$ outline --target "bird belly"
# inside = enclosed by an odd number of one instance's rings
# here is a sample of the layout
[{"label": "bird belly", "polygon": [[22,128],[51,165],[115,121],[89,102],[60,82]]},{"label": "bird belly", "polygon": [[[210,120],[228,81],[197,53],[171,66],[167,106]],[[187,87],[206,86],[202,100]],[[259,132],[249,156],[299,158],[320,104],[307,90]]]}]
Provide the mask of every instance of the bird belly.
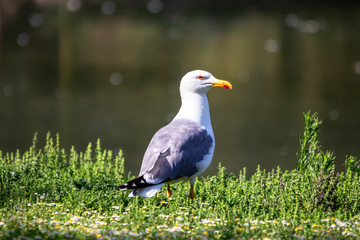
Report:
[{"label": "bird belly", "polygon": [[209,153],[204,156],[203,160],[202,160],[197,163],[196,162],[196,166],[198,170],[192,177],[193,178],[198,176],[202,173],[208,168],[212,161],[214,150],[215,146],[213,145],[210,150]]}]

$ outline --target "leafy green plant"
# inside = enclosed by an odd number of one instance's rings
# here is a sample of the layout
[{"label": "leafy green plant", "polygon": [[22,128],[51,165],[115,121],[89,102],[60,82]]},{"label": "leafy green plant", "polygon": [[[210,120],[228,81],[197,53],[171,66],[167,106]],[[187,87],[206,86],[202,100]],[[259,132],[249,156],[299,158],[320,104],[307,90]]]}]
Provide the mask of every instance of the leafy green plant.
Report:
[{"label": "leafy green plant", "polygon": [[61,148],[59,135],[53,139],[49,133],[46,137],[45,147],[37,147],[37,135],[34,136],[33,143],[29,150],[23,153],[0,153],[0,239],[33,238],[37,239],[48,238],[65,239],[82,238],[136,238],[163,239],[176,238],[202,238],[206,239],[263,238],[311,238],[351,238],[355,239],[360,237],[360,184],[359,161],[354,157],[348,157],[345,164],[346,172],[336,172],[332,154],[321,150],[318,140],[318,133],[321,123],[316,114],[304,113],[305,123],[304,134],[300,140],[297,170],[285,171],[279,167],[270,171],[259,168],[250,176],[245,168],[238,173],[227,172],[226,167],[219,163],[217,175],[199,179],[196,184],[196,198],[193,203],[188,197],[189,183],[174,184],[172,199],[167,198],[165,188],[153,198],[128,198],[126,192],[116,190],[118,184],[132,177],[124,171],[124,159],[121,151],[116,155],[111,151],[102,149],[100,139],[94,144],[90,143],[83,153],[76,150],[74,146],[68,151]]},{"label": "leafy green plant", "polygon": [[300,140],[300,149],[297,154],[298,160],[298,170],[303,172],[306,171],[311,172],[314,176],[321,172],[326,175],[335,170],[334,160],[335,160],[331,152],[323,152],[319,143],[318,134],[319,136],[319,129],[322,123],[315,112],[312,116],[309,111],[308,113],[304,114],[305,124],[305,128],[303,136]]}]

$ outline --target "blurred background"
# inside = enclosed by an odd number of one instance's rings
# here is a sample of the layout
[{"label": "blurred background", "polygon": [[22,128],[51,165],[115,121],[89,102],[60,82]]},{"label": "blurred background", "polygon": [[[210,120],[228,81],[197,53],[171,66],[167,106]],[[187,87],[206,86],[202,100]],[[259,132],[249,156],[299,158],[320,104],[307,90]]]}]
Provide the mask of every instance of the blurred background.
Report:
[{"label": "blurred background", "polygon": [[318,113],[323,122],[320,132],[320,140],[323,150],[331,150],[336,157],[337,170],[342,170],[346,155],[360,156],[360,5],[350,1],[340,4],[335,1],[251,1],[179,0],[169,1],[157,0],[135,1],[113,0],[0,0],[0,148],[3,152],[26,151],[31,145],[33,134],[37,132],[41,148],[47,132],[60,134],[62,147],[68,149],[73,145],[79,151],[84,151],[88,143],[101,139],[103,148],[117,152],[122,149],[125,156],[126,170],[137,175],[146,146],[155,132],[170,121],[180,107],[178,88],[181,77],[190,70],[205,69],[218,78],[229,80],[233,85],[233,90],[213,89],[208,95],[217,146],[212,164],[205,174],[214,175],[219,161],[235,174],[244,167],[252,174],[258,165],[269,170],[280,165],[283,170],[296,168],[296,154],[304,124],[302,113],[310,110]]}]

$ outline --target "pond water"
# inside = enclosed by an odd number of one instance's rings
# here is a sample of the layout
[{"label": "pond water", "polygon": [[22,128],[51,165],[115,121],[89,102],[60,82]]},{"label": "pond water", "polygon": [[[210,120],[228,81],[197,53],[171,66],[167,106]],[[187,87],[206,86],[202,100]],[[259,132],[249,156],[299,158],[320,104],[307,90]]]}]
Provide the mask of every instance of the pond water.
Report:
[{"label": "pond water", "polygon": [[0,23],[0,149],[5,152],[29,149],[34,133],[38,131],[38,138],[43,141],[48,130],[54,135],[59,132],[63,148],[69,148],[73,145],[83,152],[89,142],[95,143],[96,139],[101,138],[103,148],[117,152],[122,149],[125,156],[126,170],[137,175],[146,146],[156,130],[170,121],[179,109],[180,101],[178,90],[179,81],[186,72],[196,69],[208,70],[216,77],[230,81],[234,90],[214,89],[208,94],[211,110],[212,122],[217,144],[213,162],[206,174],[215,174],[218,161],[236,173],[245,166],[251,174],[259,163],[262,168],[271,169],[280,165],[283,170],[296,168],[296,154],[304,124],[302,114],[310,110],[318,113],[323,122],[320,132],[320,140],[324,150],[332,150],[337,158],[337,170],[342,169],[346,154],[360,156],[360,12],[358,8],[342,8],[334,7],[291,11],[282,9],[268,10],[249,7],[239,10],[241,6],[226,8],[222,5],[209,7],[197,12],[191,2],[177,6],[167,5],[157,0],[128,4],[117,1],[81,1],[72,0],[64,4],[60,1],[13,1],[3,2]]}]

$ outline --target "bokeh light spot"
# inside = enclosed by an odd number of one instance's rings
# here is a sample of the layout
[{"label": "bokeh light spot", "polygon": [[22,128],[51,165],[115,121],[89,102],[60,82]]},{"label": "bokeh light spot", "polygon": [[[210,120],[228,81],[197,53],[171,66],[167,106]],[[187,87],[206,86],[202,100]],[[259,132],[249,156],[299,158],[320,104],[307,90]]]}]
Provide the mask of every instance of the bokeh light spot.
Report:
[{"label": "bokeh light spot", "polygon": [[356,61],[358,62],[355,62],[354,67],[355,72],[360,75],[360,61]]},{"label": "bokeh light spot", "polygon": [[17,44],[22,47],[24,47],[28,45],[30,40],[30,37],[28,33],[24,32],[20,34],[19,34],[17,38]]},{"label": "bokeh light spot", "polygon": [[159,0],[152,0],[148,2],[147,7],[148,11],[155,14],[161,12],[161,11],[163,8],[163,3]]},{"label": "bokeh light spot", "polygon": [[79,11],[82,5],[82,1],[80,0],[68,0],[66,3],[66,8],[69,9],[67,10],[71,12],[75,12]]},{"label": "bokeh light spot", "polygon": [[13,85],[9,83],[7,84],[6,84],[3,90],[4,90],[4,94],[6,97],[10,97],[14,94],[15,90]]},{"label": "bokeh light spot", "polygon": [[336,109],[331,109],[329,112],[329,118],[334,121],[337,120],[338,120],[339,116],[339,111]]},{"label": "bokeh light spot", "polygon": [[116,10],[116,4],[112,1],[106,1],[102,3],[101,7],[101,11],[103,14],[108,16],[114,14],[114,13]]},{"label": "bokeh light spot", "polygon": [[32,15],[29,20],[30,25],[35,28],[36,28],[40,27],[43,23],[44,19],[43,21],[43,15],[39,13],[35,13],[37,14]]},{"label": "bokeh light spot", "polygon": [[264,46],[265,50],[268,52],[272,53],[279,52],[280,50],[280,46],[277,40],[271,39],[269,39],[265,41]]},{"label": "bokeh light spot", "polygon": [[109,80],[111,84],[117,86],[115,85],[120,85],[122,81],[122,75],[120,73],[116,72],[115,72],[111,74]]}]

